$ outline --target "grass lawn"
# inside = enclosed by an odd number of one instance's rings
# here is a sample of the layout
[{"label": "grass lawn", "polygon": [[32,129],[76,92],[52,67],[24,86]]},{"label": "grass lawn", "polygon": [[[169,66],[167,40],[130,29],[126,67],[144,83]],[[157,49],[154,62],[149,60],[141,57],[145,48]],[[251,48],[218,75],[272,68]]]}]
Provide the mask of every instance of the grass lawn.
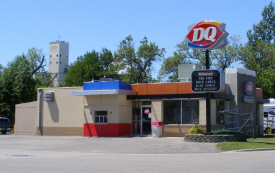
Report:
[{"label": "grass lawn", "polygon": [[234,150],[251,149],[268,148],[275,148],[275,136],[263,136],[265,137],[249,138],[248,137],[247,142],[225,142],[217,144],[216,147],[218,149],[228,151]]}]

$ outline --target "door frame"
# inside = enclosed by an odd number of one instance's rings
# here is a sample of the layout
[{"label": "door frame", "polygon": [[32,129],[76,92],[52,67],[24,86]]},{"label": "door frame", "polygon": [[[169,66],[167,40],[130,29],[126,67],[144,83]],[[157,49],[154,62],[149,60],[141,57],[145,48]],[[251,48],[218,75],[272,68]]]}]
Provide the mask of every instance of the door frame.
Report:
[{"label": "door frame", "polygon": [[[142,123],[143,125],[143,113],[142,109],[145,108],[151,108],[151,105],[141,105],[140,111],[141,115],[140,128],[140,136],[151,136],[151,132],[150,134],[142,134],[143,128]],[[152,113],[152,108],[151,111]]]}]

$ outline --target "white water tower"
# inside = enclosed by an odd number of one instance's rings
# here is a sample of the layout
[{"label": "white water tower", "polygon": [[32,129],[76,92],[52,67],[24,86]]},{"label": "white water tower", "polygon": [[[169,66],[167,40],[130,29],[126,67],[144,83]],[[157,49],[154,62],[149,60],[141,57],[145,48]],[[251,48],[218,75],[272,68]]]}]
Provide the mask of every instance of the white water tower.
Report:
[{"label": "white water tower", "polygon": [[53,87],[57,87],[60,83],[64,82],[64,78],[66,71],[67,73],[69,62],[69,43],[64,41],[59,41],[59,40],[55,42],[50,42],[49,47],[49,70],[48,70],[52,77],[53,81]]}]

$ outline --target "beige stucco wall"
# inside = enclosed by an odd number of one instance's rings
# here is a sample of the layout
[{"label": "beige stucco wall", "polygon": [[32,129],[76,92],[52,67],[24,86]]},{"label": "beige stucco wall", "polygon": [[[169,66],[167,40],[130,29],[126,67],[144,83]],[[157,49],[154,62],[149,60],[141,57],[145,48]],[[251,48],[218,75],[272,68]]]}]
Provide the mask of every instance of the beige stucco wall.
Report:
[{"label": "beige stucco wall", "polygon": [[108,123],[131,123],[131,101],[126,99],[126,95],[92,95],[90,96],[85,96],[84,99],[84,117],[85,123],[94,123],[95,117],[95,111],[107,111],[108,115]]},{"label": "beige stucco wall", "polygon": [[[199,125],[203,125],[202,126],[206,125],[206,101],[205,99],[201,99],[199,103],[200,104],[199,107]],[[216,101],[215,99],[211,99],[211,126],[215,126],[216,124]]]},{"label": "beige stucco wall", "polygon": [[37,101],[35,101],[33,102],[25,103],[21,104],[17,104],[15,107],[15,134],[31,135],[35,135],[36,133],[36,129],[38,125],[37,122]]},{"label": "beige stucco wall", "polygon": [[[64,87],[65,88],[46,88],[40,89],[43,91],[41,97],[41,135],[76,135],[82,136],[83,134],[84,117],[83,116],[83,96],[72,96],[70,91],[81,91],[83,87],[72,87],[68,88]],[[54,92],[54,101],[50,102],[44,101],[45,92]],[[37,107],[39,107],[39,101],[37,103]],[[39,124],[39,118],[37,120],[37,124]],[[37,113],[38,118],[40,113]],[[38,93],[38,100],[40,99]],[[75,129],[73,130],[67,130],[69,129]]]},{"label": "beige stucco wall", "polygon": [[154,121],[163,121],[163,101],[161,100],[153,100],[151,103],[151,122]]},{"label": "beige stucco wall", "polygon": [[199,125],[206,125],[206,101],[205,99],[201,99],[200,101],[199,99]]},{"label": "beige stucco wall", "polygon": [[[163,128],[163,137],[184,137],[185,134],[188,134],[189,130],[193,127],[195,126],[193,125],[164,125]],[[199,127],[203,128],[207,128],[206,127],[205,125],[199,125]]]}]

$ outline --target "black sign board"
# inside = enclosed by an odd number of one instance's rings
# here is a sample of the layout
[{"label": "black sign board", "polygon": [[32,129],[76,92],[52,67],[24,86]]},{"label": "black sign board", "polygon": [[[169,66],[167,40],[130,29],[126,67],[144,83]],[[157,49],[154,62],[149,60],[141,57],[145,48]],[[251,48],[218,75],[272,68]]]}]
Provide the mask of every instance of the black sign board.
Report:
[{"label": "black sign board", "polygon": [[202,70],[200,71],[193,71],[192,74],[191,88],[193,92],[219,92],[224,90],[225,88],[225,86],[224,71],[214,70]]}]

